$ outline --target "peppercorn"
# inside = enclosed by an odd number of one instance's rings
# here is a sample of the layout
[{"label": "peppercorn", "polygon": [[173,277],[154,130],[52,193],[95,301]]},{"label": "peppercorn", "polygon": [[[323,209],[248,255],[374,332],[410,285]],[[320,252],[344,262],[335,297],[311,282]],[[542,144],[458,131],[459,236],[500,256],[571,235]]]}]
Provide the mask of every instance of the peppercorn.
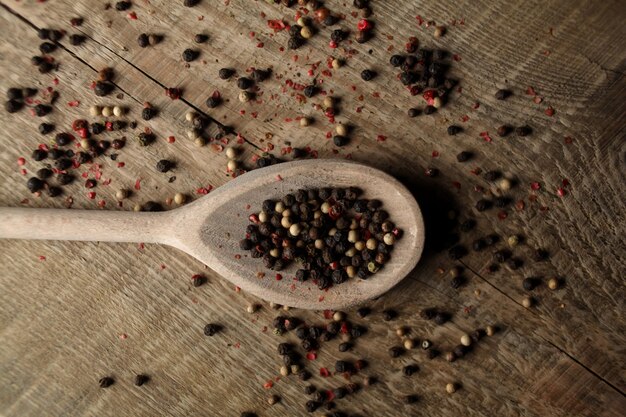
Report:
[{"label": "peppercorn", "polygon": [[185,62],[189,62],[193,61],[199,57],[200,52],[196,50],[190,49],[189,48],[184,50],[182,54],[182,58]]},{"label": "peppercorn", "polygon": [[447,313],[443,312],[437,312],[434,316],[433,318],[434,322],[438,325],[442,325],[446,323],[449,319],[449,315]]},{"label": "peppercorn", "polygon": [[405,57],[401,55],[392,55],[390,59],[390,64],[394,67],[400,67],[405,61]]},{"label": "peppercorn", "polygon": [[411,376],[419,370],[418,366],[414,364],[409,364],[411,365],[407,365],[402,368],[402,372],[404,376]]},{"label": "peppercorn", "polygon": [[220,331],[221,331],[222,327],[220,325],[213,323],[208,323],[204,328],[204,334],[207,336],[213,336]]},{"label": "peppercorn", "polygon": [[434,106],[430,105],[427,105],[424,110],[424,114],[428,115],[432,114],[436,112],[436,108]]},{"label": "peppercorn", "polygon": [[524,297],[522,301],[522,305],[526,308],[529,308],[533,306],[534,302],[533,298],[526,296],[528,297]]},{"label": "peppercorn", "polygon": [[521,126],[516,128],[515,130],[517,135],[523,137],[530,135],[532,133],[532,129],[529,126],[525,125],[526,126]]},{"label": "peppercorn", "polygon": [[560,283],[559,279],[555,277],[551,277],[548,282],[548,286],[551,290],[555,290],[559,288],[560,287]]},{"label": "peppercorn", "polygon": [[184,6],[187,7],[192,7],[198,4],[200,0],[184,0],[183,3]]},{"label": "peppercorn", "polygon": [[492,204],[490,201],[483,199],[479,199],[481,200],[478,200],[475,206],[476,210],[480,212],[484,211],[490,208]]},{"label": "peppercorn", "polygon": [[45,182],[40,179],[36,177],[31,177],[27,182],[27,187],[31,193],[34,193],[40,190],[45,186]]},{"label": "peppercorn", "polygon": [[404,353],[404,348],[397,346],[393,346],[395,347],[391,347],[388,351],[389,356],[393,358],[397,358],[398,357]]},{"label": "peppercorn", "polygon": [[321,405],[320,402],[319,402],[311,400],[306,402],[305,407],[307,412],[311,413],[317,410],[320,406]]},{"label": "peppercorn", "polygon": [[156,212],[163,211],[163,208],[161,204],[153,201],[148,201],[142,206],[142,210],[144,211],[151,212]]},{"label": "peppercorn", "polygon": [[495,98],[498,100],[504,100],[509,97],[512,93],[510,90],[500,89],[495,94]]},{"label": "peppercorn", "polygon": [[36,173],[36,175],[38,178],[43,180],[48,178],[51,177],[53,173],[52,170],[51,170],[47,168],[40,168]]},{"label": "peppercorn", "polygon": [[312,377],[310,376],[312,376],[310,372],[306,370],[303,370],[298,373],[299,380],[306,381]]},{"label": "peppercorn", "polygon": [[366,42],[370,39],[371,35],[370,35],[369,31],[358,31],[356,35],[356,39],[357,43],[361,43],[361,44]]},{"label": "peppercorn", "polygon": [[103,388],[107,388],[114,384],[115,382],[113,378],[109,377],[102,377],[98,382],[100,387]]},{"label": "peppercorn", "polygon": [[462,127],[455,125],[450,125],[447,129],[447,131],[448,135],[453,136],[463,131]]},{"label": "peppercorn", "polygon": [[528,277],[523,280],[522,283],[523,288],[527,291],[531,291],[536,288],[537,284],[538,286],[539,281],[537,278],[533,277]]},{"label": "peppercorn", "polygon": [[96,96],[105,96],[109,94],[114,88],[113,84],[107,81],[97,81],[94,88],[94,92]]},{"label": "peppercorn", "polygon": [[338,373],[350,372],[352,369],[352,367],[350,363],[342,360],[339,360],[335,362],[335,371]]},{"label": "peppercorn", "polygon": [[457,276],[458,277],[454,277],[450,282],[450,284],[453,289],[457,289],[461,287],[464,283],[465,281],[463,277]]},{"label": "peppercorn", "polygon": [[418,401],[418,399],[417,395],[411,394],[410,395],[406,395],[402,396],[402,401],[406,404],[412,404]]},{"label": "peppercorn", "polygon": [[335,146],[342,147],[347,145],[349,141],[349,140],[346,136],[336,135],[333,138],[333,144],[334,142]]},{"label": "peppercorn", "polygon": [[155,138],[154,134],[142,132],[138,135],[137,139],[139,143],[140,146],[147,146],[154,142]]},{"label": "peppercorn", "polygon": [[39,49],[40,50],[42,54],[47,54],[51,53],[57,49],[57,45],[53,43],[49,42],[44,42],[40,44]]},{"label": "peppercorn", "polygon": [[141,386],[148,382],[150,378],[147,375],[143,374],[139,374],[135,376],[134,383],[135,386]]},{"label": "peppercorn", "polygon": [[[48,105],[42,104],[38,104],[33,107],[35,113],[37,117],[42,117],[46,115],[52,111],[52,107]],[[20,103],[20,107],[21,109],[21,105]],[[8,108],[7,111],[9,110]]]},{"label": "peppercorn", "polygon": [[532,256],[534,261],[539,262],[544,261],[549,257],[549,253],[544,249],[540,248],[534,250]]},{"label": "peppercorn", "polygon": [[57,175],[57,182],[61,185],[66,185],[70,183],[74,180],[74,176],[70,174],[65,173],[61,173]]},{"label": "peppercorn", "polygon": [[499,263],[502,263],[506,261],[511,255],[511,253],[507,250],[499,250],[495,252],[493,256],[495,261]]},{"label": "peppercorn", "polygon": [[64,158],[60,158],[55,161],[54,165],[57,169],[62,171],[65,170],[69,169],[72,165],[72,161],[70,159]]},{"label": "peppercorn", "polygon": [[117,1],[115,5],[115,9],[118,11],[124,11],[129,9],[132,5],[133,4],[129,1]]},{"label": "peppercorn", "polygon": [[82,35],[77,34],[73,34],[69,36],[69,41],[71,45],[77,46],[83,43],[86,39],[86,37]]},{"label": "peppercorn", "polygon": [[500,196],[502,197],[496,197],[494,200],[494,205],[499,208],[503,208],[510,204],[511,202],[510,198]]},{"label": "peppercorn", "polygon": [[467,254],[467,250],[462,246],[460,245],[456,245],[454,246],[448,250],[448,256],[453,260],[457,260],[461,258]]}]

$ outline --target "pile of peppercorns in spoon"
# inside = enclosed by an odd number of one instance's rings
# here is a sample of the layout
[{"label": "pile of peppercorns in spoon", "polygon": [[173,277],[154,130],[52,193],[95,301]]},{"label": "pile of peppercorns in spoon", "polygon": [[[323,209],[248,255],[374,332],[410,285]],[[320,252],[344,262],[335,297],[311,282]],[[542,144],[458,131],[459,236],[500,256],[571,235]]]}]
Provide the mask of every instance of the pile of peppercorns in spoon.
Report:
[{"label": "pile of peppercorns in spoon", "polygon": [[265,267],[279,271],[295,260],[299,265],[295,278],[301,282],[311,279],[321,291],[335,284],[340,284],[351,278],[367,279],[388,262],[392,247],[401,232],[390,220],[380,201],[358,198],[361,191],[354,187],[344,188],[299,189],[293,194],[287,194],[277,201],[269,199],[262,202],[262,212],[249,215],[251,223],[246,230],[246,236],[240,243],[241,249],[250,251],[253,258],[261,258]]}]

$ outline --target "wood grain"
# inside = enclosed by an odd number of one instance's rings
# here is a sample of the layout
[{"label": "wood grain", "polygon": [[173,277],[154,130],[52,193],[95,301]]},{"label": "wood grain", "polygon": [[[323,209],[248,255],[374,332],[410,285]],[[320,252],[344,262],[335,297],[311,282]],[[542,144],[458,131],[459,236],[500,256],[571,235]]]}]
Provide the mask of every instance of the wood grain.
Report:
[{"label": "wood grain", "polygon": [[[31,26],[56,26],[90,35],[86,45],[58,52],[61,99],[49,118],[66,127],[95,100],[89,86],[97,69],[111,65],[124,98],[112,100],[127,104],[136,119],[142,102],[152,101],[162,113],[148,124],[161,139],[149,149],[130,146],[122,152],[125,168],[102,158],[104,176],[113,178],[110,187],[98,187],[96,201],[86,199],[80,183],[69,188],[77,208],[95,208],[101,197],[115,210],[114,190],[143,178],[141,191],[121,208],[150,199],[163,201],[178,190],[193,194],[196,188],[226,183],[225,157],[184,140],[184,114],[192,106],[198,109],[216,88],[228,99],[210,115],[221,123],[232,124],[246,139],[244,160],[270,146],[311,146],[322,157],[351,157],[395,175],[417,194],[427,225],[426,255],[409,279],[372,304],[376,314],[364,321],[370,330],[351,355],[367,357],[382,383],[338,403],[341,409],[365,415],[431,414],[436,415],[618,415],[625,408],[623,251],[624,217],[624,128],[626,116],[623,43],[626,39],[621,2],[439,2],[417,6],[404,2],[373,3],[377,37],[367,44],[344,45],[359,52],[331,77],[323,77],[325,89],[342,98],[337,119],[354,125],[351,146],[337,150],[324,136],[332,127],[312,104],[321,103],[321,96],[298,105],[291,90],[282,91],[287,79],[305,83],[308,62],[327,61],[327,29],[294,54],[279,52],[288,35],[266,30],[266,19],[293,16],[294,11],[262,2],[231,1],[227,4],[204,2],[192,9],[161,1],[134,4],[137,22],[114,10],[95,12],[91,3],[45,2],[2,2],[25,20],[3,9],[1,55],[2,89],[35,81],[43,88],[55,77],[39,75],[27,62],[39,43]],[[304,415],[301,381],[281,381],[270,391],[283,395],[283,404],[267,407],[262,383],[276,374],[280,361],[273,348],[281,338],[261,331],[275,313],[265,309],[252,316],[242,313],[254,297],[237,292],[210,272],[208,286],[190,289],[188,279],[203,267],[191,258],[155,245],[117,247],[95,244],[0,241],[3,271],[1,300],[0,407],[5,415],[153,415],[165,409],[172,415],[236,415],[247,408],[263,415]],[[461,80],[462,92],[433,117],[405,118],[406,108],[424,103],[400,88],[387,64],[390,44],[397,52],[413,34],[427,47],[443,46],[462,59],[452,62],[451,75]],[[524,244],[513,251],[526,262],[520,270],[486,273],[493,253],[489,250],[463,258],[469,284],[457,291],[436,271],[453,266],[442,249],[450,230],[447,211],[478,220],[478,228],[460,238],[464,245],[487,233],[524,235]],[[30,198],[14,161],[38,145],[37,122],[24,112],[11,116],[0,110],[4,142],[12,144],[0,151],[0,203],[15,207],[28,196],[28,206],[63,207],[63,200]],[[420,350],[391,361],[385,350],[398,342],[391,327],[407,323],[417,337],[429,337],[444,351],[456,345],[460,332],[497,322],[504,330],[481,343],[465,360],[449,364],[441,360],[425,361]],[[518,181],[510,197],[526,202],[523,212],[508,207],[506,220],[499,220],[496,210],[480,213],[471,208],[481,196],[472,189],[482,185],[489,197],[500,190],[469,171],[476,168],[501,170]],[[233,66],[242,74],[248,66],[271,66],[275,76],[261,84],[262,104],[239,105],[234,86],[215,77],[220,66]],[[566,285],[558,292],[536,289],[537,308],[522,309],[522,277],[559,275]],[[202,58],[186,68],[179,56],[196,32],[207,32],[212,40],[202,47]],[[435,305],[455,313],[452,322],[440,328],[418,319],[418,309]],[[534,132],[530,138],[496,138],[495,129],[503,123],[532,125]],[[175,157],[181,165],[174,184],[151,169],[164,156]],[[141,31],[164,32],[163,44],[140,50],[135,39]],[[414,18],[418,15],[448,25],[448,33],[438,40]],[[207,340],[200,331],[208,320],[227,324],[224,336]],[[332,343],[309,368],[331,365],[340,355]],[[153,382],[139,392],[129,383],[136,372],[153,373]],[[420,377],[407,380],[398,369],[414,359],[421,365]],[[350,5],[328,0],[328,6],[348,15],[343,27],[355,28]],[[305,130],[284,119],[310,113],[317,121]],[[163,95],[163,86],[184,86],[184,100],[171,101]],[[377,314],[388,306],[400,310],[399,319],[390,326]],[[113,372],[119,382],[108,390],[97,389],[97,378]],[[530,259],[533,248],[544,247],[551,253],[548,261],[536,263]],[[363,83],[357,75],[367,66],[380,72],[375,82]],[[422,398],[414,407],[400,404],[399,394],[417,393]],[[502,104],[492,94],[500,87],[512,88],[514,96]],[[455,156],[461,149],[476,153],[468,164],[457,164]],[[459,380],[464,387],[452,396],[445,394],[445,382]],[[463,134],[449,138],[444,131],[451,122],[464,126]],[[342,378],[315,378],[316,386],[338,386]],[[68,19],[81,13],[86,18],[83,27],[70,29]],[[538,105],[524,92],[531,85],[544,100]],[[422,174],[426,167],[439,168],[441,176],[429,179]],[[321,322],[319,314],[296,311],[306,321]],[[555,195],[564,178],[570,182],[563,199]],[[486,130],[495,139],[487,144],[478,134]],[[174,146],[162,140],[171,133],[178,137]],[[76,109],[64,105],[73,98],[82,102]],[[557,111],[552,118],[542,113],[548,105]],[[533,181],[542,183],[539,191],[529,190]]]}]

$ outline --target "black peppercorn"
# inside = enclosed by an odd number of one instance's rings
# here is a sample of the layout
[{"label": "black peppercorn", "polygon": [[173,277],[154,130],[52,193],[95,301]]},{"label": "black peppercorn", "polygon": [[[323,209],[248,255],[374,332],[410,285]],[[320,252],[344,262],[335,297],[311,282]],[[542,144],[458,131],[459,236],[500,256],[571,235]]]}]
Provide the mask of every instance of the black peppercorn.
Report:
[{"label": "black peppercorn", "polygon": [[103,388],[107,388],[114,384],[114,379],[110,377],[102,377],[98,382],[100,387]]},{"label": "black peppercorn", "polygon": [[107,81],[97,81],[95,85],[94,90],[95,95],[100,97],[108,95],[113,89],[114,88],[113,84]]},{"label": "black peppercorn", "polygon": [[545,260],[549,257],[549,253],[544,249],[539,248],[533,251],[533,260],[537,262],[540,262]]},{"label": "black peppercorn", "polygon": [[40,179],[36,177],[31,177],[27,182],[27,187],[31,193],[34,193],[40,190],[45,186],[45,182]]},{"label": "black peppercorn", "polygon": [[411,364],[403,367],[402,372],[404,376],[411,376],[416,373],[419,369],[417,365]]},{"label": "black peppercorn", "polygon": [[476,224],[475,220],[471,219],[467,219],[461,223],[459,227],[460,231],[465,233],[471,231],[476,225]]},{"label": "black peppercorn", "polygon": [[335,362],[335,371],[338,373],[350,372],[352,370],[352,366],[349,362],[341,360],[339,360]]},{"label": "black peppercorn", "polygon": [[48,153],[48,155],[51,159],[55,160],[63,156],[65,156],[65,152],[62,150],[56,148],[52,148]]},{"label": "black peppercorn", "polygon": [[86,37],[82,35],[77,34],[73,34],[69,36],[69,41],[71,45],[77,46],[83,43],[86,39]]},{"label": "black peppercorn", "polygon": [[59,146],[66,146],[70,144],[72,140],[72,136],[66,133],[62,132],[57,134],[54,139],[55,143]]},{"label": "black peppercorn", "polygon": [[50,29],[44,28],[39,28],[37,32],[38,37],[42,40],[45,40],[50,38]]},{"label": "black peppercorn", "polygon": [[395,347],[391,347],[388,351],[389,356],[393,358],[397,358],[398,357],[404,353],[404,349],[403,348],[398,346],[393,346]]},{"label": "black peppercorn", "polygon": [[345,39],[347,35],[347,33],[340,29],[336,29],[331,32],[331,40],[337,43],[338,43]]},{"label": "black peppercorn", "polygon": [[160,203],[159,203],[152,201],[148,201],[142,206],[142,210],[148,212],[156,212],[163,211],[163,208]]},{"label": "black peppercorn", "polygon": [[357,316],[361,318],[364,318],[370,314],[371,310],[370,308],[366,307],[362,307],[357,310]]},{"label": "black peppercorn", "polygon": [[261,82],[265,80],[269,77],[270,72],[268,70],[256,69],[255,69],[251,72],[250,77],[256,82]]},{"label": "black peppercorn", "polygon": [[433,319],[436,324],[438,325],[442,325],[446,323],[449,319],[449,315],[447,313],[443,312],[437,312],[434,317]]},{"label": "black peppercorn", "polygon": [[497,135],[500,137],[505,137],[510,133],[512,129],[510,126],[506,125],[501,125],[497,130]]},{"label": "black peppercorn", "polygon": [[304,43],[304,39],[299,36],[294,36],[289,38],[288,45],[289,49],[295,50],[302,46]]},{"label": "black peppercorn", "polygon": [[90,127],[91,127],[91,133],[95,135],[96,135],[103,132],[105,130],[105,126],[103,124],[99,123],[95,122],[97,123],[92,123]]},{"label": "black peppercorn", "polygon": [[305,407],[307,412],[311,413],[315,411],[320,407],[320,403],[316,401],[310,400],[311,401],[307,401]]},{"label": "black peppercorn", "polygon": [[150,120],[155,116],[156,112],[153,107],[144,107],[142,111],[142,119],[146,120],[146,121]]},{"label": "black peppercorn", "polygon": [[460,245],[456,245],[454,246],[448,250],[448,256],[453,260],[457,260],[461,258],[467,254],[467,250],[462,246]]},{"label": "black peppercorn", "polygon": [[481,199],[477,201],[475,206],[476,210],[480,212],[484,211],[488,209],[492,206],[492,204],[489,200]]},{"label": "black peppercorn", "polygon": [[309,85],[304,88],[303,93],[306,97],[310,98],[314,96],[317,92],[317,90],[316,86],[312,85]]},{"label": "black peppercorn", "polygon": [[57,169],[62,171],[65,170],[69,169],[72,165],[72,161],[70,159],[64,158],[60,158],[55,161],[54,165]]},{"label": "black peppercorn", "polygon": [[396,318],[398,314],[397,313],[395,310],[387,309],[382,312],[384,322],[385,321],[390,321]]},{"label": "black peppercorn", "polygon": [[48,155],[48,153],[46,150],[42,149],[35,149],[32,153],[31,155],[32,159],[36,161],[40,161],[46,159]]},{"label": "black peppercorn", "polygon": [[57,182],[61,185],[66,185],[70,183],[74,180],[74,176],[70,174],[64,173],[62,173],[57,175]]},{"label": "black peppercorn", "polygon": [[452,288],[457,289],[461,287],[464,283],[464,278],[460,276],[456,276],[458,277],[454,277],[451,281],[450,284]]},{"label": "black peppercorn", "polygon": [[47,54],[51,53],[57,49],[57,45],[53,44],[55,43],[47,42],[42,42],[44,43],[40,44],[39,49],[40,50],[42,54]]},{"label": "black peppercorn", "polygon": [[370,39],[371,35],[370,35],[369,31],[358,31],[356,37],[356,41],[361,44],[366,42]]},{"label": "black peppercorn", "polygon": [[525,125],[526,126],[521,126],[516,128],[515,130],[517,135],[523,137],[530,135],[532,133],[532,129],[529,126]]},{"label": "black peppercorn", "polygon": [[488,181],[494,181],[501,177],[501,173],[497,171],[492,170],[487,172],[483,175],[483,178]]},{"label": "black peppercorn", "polygon": [[392,55],[390,59],[390,64],[394,67],[400,67],[405,61],[405,60],[404,56],[400,55]]},{"label": "black peppercorn", "polygon": [[159,160],[156,165],[156,170],[163,173],[167,172],[173,168],[175,164],[173,162],[169,160],[163,159],[164,160]]},{"label": "black peppercorn", "polygon": [[117,1],[115,5],[115,9],[118,11],[124,11],[129,9],[132,5],[133,4],[129,1]]},{"label": "black peppercorn", "polygon": [[300,380],[305,381],[306,381],[312,377],[310,376],[312,376],[310,372],[306,370],[302,370],[298,375]]},{"label": "black peppercorn", "polygon": [[14,113],[18,111],[23,107],[23,103],[21,101],[13,100],[8,100],[5,104],[5,108],[8,113]]},{"label": "black peppercorn", "polygon": [[239,77],[237,81],[237,85],[239,89],[244,90],[251,88],[253,86],[253,82],[250,78],[244,77]]},{"label": "black peppercorn", "polygon": [[519,269],[522,265],[522,260],[518,258],[511,258],[506,261],[507,265],[511,270],[515,270]]},{"label": "black peppercorn", "polygon": [[137,37],[137,42],[139,45],[139,47],[143,48],[147,47],[150,43],[148,37],[148,35],[144,33],[143,33]]},{"label": "black peppercorn", "polygon": [[436,112],[436,108],[434,106],[430,105],[427,105],[424,110],[424,114],[428,115],[432,114]]},{"label": "black peppercorn", "polygon": [[210,323],[205,326],[203,331],[206,336],[213,336],[221,330],[221,326],[217,324],[213,323]]},{"label": "black peppercorn", "polygon": [[147,146],[153,143],[155,139],[154,135],[150,133],[141,132],[137,137],[140,146]]},{"label": "black peppercorn", "polygon": [[7,90],[7,99],[12,100],[20,100],[23,98],[23,94],[22,89],[13,87],[12,87]]},{"label": "black peppercorn", "polygon": [[439,351],[435,349],[429,349],[426,351],[426,355],[427,359],[431,360],[438,356],[439,355]]},{"label": "black peppercorn", "polygon": [[134,383],[135,386],[141,386],[148,382],[150,378],[147,375],[143,374],[139,374],[135,376]]},{"label": "black peppercorn", "polygon": [[42,117],[46,115],[52,111],[52,107],[48,105],[42,104],[38,104],[33,107],[35,113],[37,117]]},{"label": "black peppercorn", "polygon": [[528,277],[530,278],[525,278],[522,282],[522,284],[523,288],[527,291],[531,291],[536,288],[537,284],[538,286],[539,281],[537,278],[533,277]]},{"label": "black peppercorn", "polygon": [[364,81],[369,81],[373,80],[376,75],[377,74],[373,71],[368,69],[364,69],[366,70],[361,71],[361,79]]},{"label": "black peppercorn", "polygon": [[189,48],[184,50],[182,54],[182,58],[185,62],[189,62],[193,61],[198,58],[199,54],[200,54],[199,51],[191,49],[190,50]]},{"label": "black peppercorn", "polygon": [[400,77],[400,81],[401,81],[403,85],[407,86],[416,82],[417,78],[416,73],[415,73],[411,71],[405,71],[401,73]]},{"label": "black peppercorn", "polygon": [[47,192],[48,190],[48,195],[51,197],[56,197],[62,194],[62,189],[59,187],[53,186],[49,186]]},{"label": "black peppercorn", "polygon": [[498,100],[504,100],[509,97],[512,93],[510,90],[500,89],[495,94],[495,98]]},{"label": "black peppercorn", "polygon": [[45,123],[41,123],[38,128],[39,133],[44,135],[49,133],[53,131],[55,127],[53,124]]},{"label": "black peppercorn", "polygon": [[199,44],[204,43],[208,40],[208,36],[204,34],[196,34],[194,37],[194,42]]},{"label": "black peppercorn", "polygon": [[184,0],[183,3],[185,7],[192,7],[198,4],[200,0]]},{"label": "black peppercorn", "polygon": [[53,173],[52,170],[51,170],[47,168],[41,168],[36,172],[36,176],[40,179],[46,179],[52,176]]},{"label": "black peppercorn", "polygon": [[252,412],[242,412],[241,414],[240,412],[240,417],[258,417],[258,415],[256,413]]},{"label": "black peppercorn", "polygon": [[335,135],[333,138],[333,144],[334,142],[335,146],[342,147],[347,145],[349,141],[349,140],[347,137],[339,135]]},{"label": "black peppercorn", "polygon": [[340,352],[344,352],[348,351],[352,348],[352,344],[349,342],[343,342],[338,345],[338,349]]},{"label": "black peppercorn", "polygon": [[468,348],[466,346],[459,344],[453,350],[453,352],[456,357],[456,358],[460,358],[464,356],[467,352]]},{"label": "black peppercorn", "polygon": [[306,386],[305,387],[304,392],[306,395],[310,395],[314,393],[317,390],[315,386],[313,385],[308,385]]},{"label": "black peppercorn", "polygon": [[333,271],[332,275],[332,279],[334,284],[340,284],[346,281],[348,278],[345,270],[341,269]]},{"label": "black peppercorn", "polygon": [[420,112],[420,110],[416,108],[410,108],[407,113],[409,117],[413,118],[414,117],[418,116]]},{"label": "black peppercorn", "polygon": [[448,135],[453,136],[459,133],[463,130],[460,126],[454,125],[450,125],[447,129],[447,131]]}]

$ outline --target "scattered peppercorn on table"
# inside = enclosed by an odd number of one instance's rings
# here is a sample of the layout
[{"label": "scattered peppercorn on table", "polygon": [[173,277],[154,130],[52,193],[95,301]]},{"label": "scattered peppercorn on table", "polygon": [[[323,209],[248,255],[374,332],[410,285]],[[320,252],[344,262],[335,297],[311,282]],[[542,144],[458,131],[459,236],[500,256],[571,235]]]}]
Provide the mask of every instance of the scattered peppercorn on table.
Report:
[{"label": "scattered peppercorn on table", "polygon": [[[370,0],[338,1],[160,0],[119,2],[2,0],[0,42],[2,150],[0,154],[0,204],[4,206],[136,210],[172,209],[200,197],[245,171],[298,158],[347,158],[372,165],[397,177],[413,191],[424,213],[427,232],[426,251],[417,269],[386,295],[349,311],[303,311],[266,303],[234,287],[190,257],[165,246],[68,242],[0,241],[0,414],[7,416],[323,416],[621,416],[626,407],[623,237],[624,127],[624,53],[626,12],[620,2],[437,1],[424,3]],[[297,286],[295,273],[265,269],[259,261],[259,279],[279,279]]]}]

